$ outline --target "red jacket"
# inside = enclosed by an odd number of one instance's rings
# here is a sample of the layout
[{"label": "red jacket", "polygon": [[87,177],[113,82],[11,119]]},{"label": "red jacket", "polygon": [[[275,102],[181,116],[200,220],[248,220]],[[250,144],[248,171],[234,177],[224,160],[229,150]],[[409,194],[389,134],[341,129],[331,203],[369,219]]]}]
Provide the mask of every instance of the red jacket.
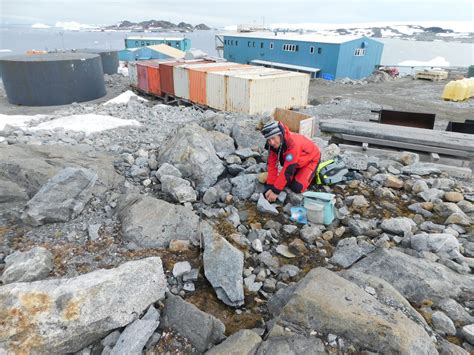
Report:
[{"label": "red jacket", "polygon": [[267,184],[272,186],[272,190],[277,193],[284,189],[286,185],[290,182],[297,169],[301,168],[312,162],[318,163],[320,159],[320,151],[316,144],[312,142],[308,137],[290,131],[287,126],[280,122],[280,127],[283,132],[282,142],[280,152],[280,164],[283,166],[279,174],[278,171],[278,150],[269,146],[269,152],[267,164],[268,168],[268,173]]}]

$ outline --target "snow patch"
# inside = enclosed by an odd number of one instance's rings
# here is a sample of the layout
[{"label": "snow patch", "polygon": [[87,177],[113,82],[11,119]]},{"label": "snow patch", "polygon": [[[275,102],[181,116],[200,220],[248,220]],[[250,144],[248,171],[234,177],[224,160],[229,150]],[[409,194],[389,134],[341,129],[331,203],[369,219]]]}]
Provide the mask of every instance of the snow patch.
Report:
[{"label": "snow patch", "polygon": [[423,67],[446,67],[450,66],[450,63],[443,57],[436,57],[432,59],[432,60],[424,62],[423,61],[409,60],[398,63],[397,65],[402,66]]},{"label": "snow patch", "polygon": [[0,49],[0,53],[8,53],[13,51],[9,49]]},{"label": "snow patch", "polygon": [[93,133],[99,132],[125,126],[140,126],[139,122],[135,120],[126,120],[107,115],[87,114],[83,114],[79,115],[75,115],[62,117],[41,123],[35,127],[31,127],[27,129],[34,131],[41,130],[51,130],[59,128],[63,128],[66,130],[84,132],[87,136]]},{"label": "snow patch", "polygon": [[56,21],[55,27],[65,29],[63,30],[77,31],[81,30],[94,29],[99,28],[96,26],[92,26],[84,24],[79,23],[74,21],[66,22],[62,22],[58,21],[57,23]]},{"label": "snow patch", "polygon": [[51,28],[51,26],[41,23],[36,23],[31,26],[31,28],[42,29],[46,29]]},{"label": "snow patch", "polygon": [[147,100],[141,97],[140,97],[131,91],[129,90],[112,99],[104,103],[104,105],[115,104],[125,104],[129,102],[132,97],[136,97],[138,100],[146,102]]},{"label": "snow patch", "polygon": [[10,115],[0,114],[0,131],[4,130],[6,125],[11,125],[9,126],[17,127],[22,129],[27,127],[29,122],[38,120],[43,119],[48,117],[50,116],[44,115]]}]

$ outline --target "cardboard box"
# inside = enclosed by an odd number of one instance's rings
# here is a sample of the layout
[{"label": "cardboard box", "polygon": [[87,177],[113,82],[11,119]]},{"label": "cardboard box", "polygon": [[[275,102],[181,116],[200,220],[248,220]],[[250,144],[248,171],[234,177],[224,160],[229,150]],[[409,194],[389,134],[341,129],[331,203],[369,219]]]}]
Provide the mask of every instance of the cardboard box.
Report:
[{"label": "cardboard box", "polygon": [[314,130],[315,117],[305,114],[285,109],[275,108],[274,119],[283,123],[289,127],[290,131],[304,135],[308,137],[308,138],[312,138],[313,134],[316,133]]}]

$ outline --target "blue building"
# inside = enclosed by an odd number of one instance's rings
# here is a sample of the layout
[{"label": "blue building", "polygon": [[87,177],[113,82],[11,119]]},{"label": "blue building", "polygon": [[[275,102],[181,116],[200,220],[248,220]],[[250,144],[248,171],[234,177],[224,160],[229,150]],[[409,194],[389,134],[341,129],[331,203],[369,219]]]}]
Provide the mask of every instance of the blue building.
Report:
[{"label": "blue building", "polygon": [[186,38],[180,38],[176,37],[172,38],[160,37],[137,37],[129,37],[125,38],[125,49],[157,45],[161,44],[165,44],[171,47],[176,48],[183,51],[188,51],[191,47],[191,40]]},{"label": "blue building", "polygon": [[136,48],[132,48],[124,49],[118,52],[118,56],[120,61],[135,61],[140,60],[163,59],[181,59],[185,57],[185,52],[175,48],[169,46],[164,44],[154,45]]},{"label": "blue building", "polygon": [[221,47],[216,49],[223,49],[223,57],[229,61],[246,64],[252,64],[310,73],[312,77],[321,78],[332,80],[345,77],[359,79],[369,76],[380,64],[384,44],[367,37],[306,35],[292,34],[276,34],[271,32],[251,33],[244,33],[234,32],[219,35],[215,43],[221,42]]}]

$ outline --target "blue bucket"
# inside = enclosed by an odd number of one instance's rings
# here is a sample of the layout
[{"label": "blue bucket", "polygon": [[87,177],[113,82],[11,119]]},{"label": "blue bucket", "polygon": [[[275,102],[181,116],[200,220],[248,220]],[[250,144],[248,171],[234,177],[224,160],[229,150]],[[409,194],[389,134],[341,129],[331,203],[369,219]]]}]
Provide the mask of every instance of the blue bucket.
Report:
[{"label": "blue bucket", "polygon": [[324,214],[323,220],[323,224],[328,225],[332,223],[335,217],[335,195],[330,193],[308,191],[303,193],[304,199],[304,207],[310,206],[315,204],[322,205]]}]

